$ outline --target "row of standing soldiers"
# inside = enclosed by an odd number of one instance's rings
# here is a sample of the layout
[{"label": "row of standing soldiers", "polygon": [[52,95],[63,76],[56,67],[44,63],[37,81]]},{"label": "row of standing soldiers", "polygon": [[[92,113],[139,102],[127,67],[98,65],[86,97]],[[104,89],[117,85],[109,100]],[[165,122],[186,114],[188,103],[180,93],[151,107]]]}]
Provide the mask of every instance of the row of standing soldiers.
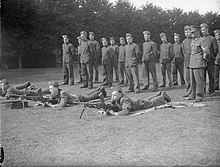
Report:
[{"label": "row of standing soldiers", "polygon": [[[204,95],[206,82],[206,71],[208,72],[209,80],[209,91],[210,95],[215,95],[215,89],[219,89],[219,75],[220,57],[218,52],[220,39],[219,38],[219,30],[214,30],[215,38],[209,34],[208,26],[205,22],[199,26],[184,26],[185,38],[181,44],[180,39],[180,35],[176,33],[174,35],[175,44],[172,44],[168,41],[165,33],[161,33],[160,36],[162,43],[160,46],[160,53],[158,51],[156,43],[151,40],[151,33],[148,31],[144,31],[143,34],[145,41],[143,44],[143,55],[138,45],[133,42],[133,38],[131,34],[127,33],[125,38],[120,36],[120,46],[116,45],[113,37],[110,38],[110,47],[106,38],[101,39],[103,47],[100,49],[99,42],[94,39],[94,33],[89,31],[89,36],[90,40],[87,40],[87,32],[81,30],[79,38],[77,37],[79,45],[77,49],[79,60],[79,72],[80,82],[83,84],[81,88],[93,89],[93,66],[95,70],[95,82],[98,82],[99,73],[98,66],[99,57],[102,57],[103,75],[103,85],[111,87],[113,80],[113,70],[115,71],[116,81],[120,84],[128,83],[128,88],[127,92],[133,92],[140,93],[140,88],[138,66],[138,59],[141,59],[143,63],[143,70],[142,74],[144,85],[143,90],[149,89],[149,74],[151,74],[153,81],[153,91],[158,91],[158,84],[155,63],[159,56],[159,58],[162,76],[162,82],[159,87],[166,87],[166,72],[167,74],[169,83],[168,84],[170,88],[173,85],[178,85],[177,71],[179,72],[181,85],[187,85],[187,92],[185,96],[186,99],[193,99],[200,102]],[[72,64],[74,52],[74,46],[69,41],[68,36],[63,35],[64,42],[63,46],[64,80],[63,84],[74,85],[73,69]],[[200,30],[204,36],[200,38]],[[171,72],[173,77],[171,78]]]}]

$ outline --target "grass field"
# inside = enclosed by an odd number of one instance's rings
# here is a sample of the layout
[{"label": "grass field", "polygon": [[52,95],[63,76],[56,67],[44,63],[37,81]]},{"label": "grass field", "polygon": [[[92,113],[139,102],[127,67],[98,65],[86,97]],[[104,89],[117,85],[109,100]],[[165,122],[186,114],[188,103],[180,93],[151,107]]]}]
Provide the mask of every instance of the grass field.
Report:
[{"label": "grass field", "polygon": [[[96,109],[88,109],[88,120],[84,113],[82,120],[79,117],[83,106],[79,105],[68,107],[63,110],[55,110],[51,108],[33,107],[26,108],[25,110],[19,109],[10,110],[1,105],[1,144],[5,150],[5,159],[2,166],[104,166],[220,166],[220,94],[219,90],[215,96],[209,98],[207,94],[202,103],[207,104],[207,107],[189,107],[174,109],[170,108],[152,111],[145,114],[133,117],[128,116],[120,117],[109,117],[98,114]],[[44,88],[48,87],[48,81],[55,80],[62,82],[62,69],[58,67],[56,68],[26,69],[18,70],[9,70],[6,72],[2,72],[2,78],[6,78],[14,85],[22,83],[28,80],[32,82],[34,86]],[[171,96],[172,101],[183,101],[182,97],[185,93],[185,86],[175,86],[175,87],[163,89]],[[61,86],[62,89],[74,94],[86,94],[91,90],[85,89],[80,89],[80,83],[73,86]],[[153,95],[154,93],[150,90],[139,94],[131,93],[128,95],[134,99],[142,99]],[[158,81],[161,81],[159,66],[157,64]],[[75,77],[78,81],[77,69],[75,67]],[[108,88],[106,92],[110,93],[112,89]],[[97,88],[101,83],[93,85]],[[123,86],[123,91],[127,88]]]}]

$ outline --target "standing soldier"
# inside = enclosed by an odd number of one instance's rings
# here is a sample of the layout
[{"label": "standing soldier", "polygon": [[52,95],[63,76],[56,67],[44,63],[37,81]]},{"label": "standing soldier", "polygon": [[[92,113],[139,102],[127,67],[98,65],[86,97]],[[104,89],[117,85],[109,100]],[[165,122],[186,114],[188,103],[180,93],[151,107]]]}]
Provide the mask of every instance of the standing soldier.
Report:
[{"label": "standing soldier", "polygon": [[79,80],[77,83],[81,83],[82,82],[81,69],[80,57],[81,55],[81,46],[82,40],[80,36],[77,37],[78,43],[79,44],[77,48],[78,62],[78,66]]},{"label": "standing soldier", "polygon": [[73,60],[74,52],[75,48],[74,47],[69,41],[69,39],[67,35],[63,35],[62,37],[64,42],[62,46],[63,56],[63,70],[64,76],[63,83],[60,84],[63,85],[67,84],[71,85],[74,85],[74,81],[73,64]]},{"label": "standing soldier", "polygon": [[193,37],[191,47],[192,51],[191,54],[189,68],[190,66],[190,75],[191,89],[191,93],[184,99],[189,100],[194,100],[194,102],[201,102],[204,95],[204,73],[206,65],[206,63],[203,54],[202,44],[203,40],[200,36],[200,27],[198,26],[192,25],[191,27],[192,39]]},{"label": "standing soldier", "polygon": [[220,30],[218,29],[214,31],[215,37],[218,45],[218,49],[219,51],[216,57],[215,64],[215,90],[219,90],[219,78],[220,64]]},{"label": "standing soldier", "polygon": [[[127,75],[125,71],[125,45],[126,47],[125,39],[124,37],[120,37],[120,44],[121,44],[119,48],[119,55],[118,59],[119,65],[118,67],[119,71],[119,80],[120,80],[119,84],[122,84],[127,83]],[[124,76],[126,77],[126,81],[125,83]]]},{"label": "standing soldier", "polygon": [[143,54],[142,58],[143,66],[143,71],[142,75],[144,83],[145,86],[141,89],[144,90],[148,90],[150,81],[149,76],[149,74],[150,72],[153,80],[153,91],[157,91],[158,89],[158,83],[157,79],[156,70],[155,62],[157,58],[158,54],[158,52],[157,47],[155,42],[151,41],[150,37],[151,33],[148,31],[144,31],[143,33],[145,41],[145,43],[143,43]]},{"label": "standing soldier", "polygon": [[162,32],[160,35],[160,37],[163,43],[160,46],[160,60],[161,66],[162,78],[162,82],[160,86],[161,87],[165,87],[166,85],[166,73],[167,71],[167,75],[169,80],[169,87],[173,86],[172,85],[171,74],[171,62],[173,58],[173,48],[171,43],[167,41],[167,39],[166,34]]},{"label": "standing soldier", "polygon": [[90,44],[91,42],[94,48],[92,49],[94,50],[93,57],[93,66],[95,70],[95,83],[98,83],[99,72],[98,71],[99,60],[101,56],[100,46],[99,42],[94,39],[95,36],[93,32],[89,32]]},{"label": "standing soldier", "polygon": [[173,45],[174,59],[173,57],[172,66],[173,81],[173,85],[178,85],[177,69],[178,71],[180,76],[181,84],[181,85],[185,85],[184,74],[184,62],[183,64],[184,59],[182,47],[182,44],[180,42],[180,35],[176,33],[174,33],[174,39],[175,43]]},{"label": "standing soldier", "polygon": [[127,43],[128,43],[125,48],[125,53],[126,55],[125,60],[125,64],[126,72],[128,77],[129,87],[127,92],[133,92],[140,93],[139,77],[138,68],[138,57],[140,56],[141,52],[139,46],[137,44],[133,43],[133,38],[131,34],[129,33],[127,33],[126,36]]},{"label": "standing soldier", "polygon": [[83,88],[87,88],[92,89],[93,87],[93,66],[92,61],[93,56],[92,53],[94,53],[92,49],[94,48],[89,43],[87,39],[87,32],[83,31],[81,31],[80,34],[82,40],[81,47],[81,55],[80,59],[81,63],[81,73],[83,81],[83,86],[80,87]]},{"label": "standing soldier", "polygon": [[189,96],[191,90],[190,87],[190,70],[189,66],[190,62],[191,49],[191,45],[192,39],[190,31],[190,26],[186,25],[184,28],[184,32],[185,32],[186,39],[183,40],[182,44],[182,48],[184,56],[184,62],[185,72],[184,70],[186,85],[186,95],[185,93],[184,97],[188,97],[188,94]]},{"label": "standing soldier", "polygon": [[115,41],[113,37],[111,37],[110,40],[110,45],[111,43],[110,48],[112,48],[114,52],[112,52],[112,56],[111,56],[113,59],[113,68],[115,72],[116,80],[116,82],[119,82],[118,66],[118,60],[119,50],[119,46],[115,44]]},{"label": "standing soldier", "polygon": [[102,42],[103,46],[102,51],[102,58],[103,74],[103,84],[101,85],[106,86],[112,87],[113,77],[113,68],[112,64],[113,62],[111,56],[112,49],[108,46],[108,42],[107,42],[106,38],[102,38]]},{"label": "standing soldier", "polygon": [[215,38],[209,34],[208,29],[208,25],[205,23],[204,23],[200,25],[201,29],[201,31],[203,35],[202,40],[203,38],[202,48],[204,52],[205,56],[206,64],[207,62],[207,68],[206,66],[204,76],[205,80],[204,84],[205,82],[204,92],[206,92],[206,71],[208,71],[209,81],[209,93],[211,96],[215,95],[214,82],[214,64],[215,58],[218,53],[218,46],[217,42]]}]

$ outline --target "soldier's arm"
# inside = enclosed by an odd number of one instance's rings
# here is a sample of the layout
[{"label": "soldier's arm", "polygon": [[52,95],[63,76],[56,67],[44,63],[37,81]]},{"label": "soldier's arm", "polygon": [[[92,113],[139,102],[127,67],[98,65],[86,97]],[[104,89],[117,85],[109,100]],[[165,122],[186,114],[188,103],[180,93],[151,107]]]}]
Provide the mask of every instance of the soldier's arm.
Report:
[{"label": "soldier's arm", "polygon": [[212,45],[215,58],[216,57],[219,51],[218,48],[218,44],[216,39],[214,38],[212,42]]},{"label": "soldier's arm", "polygon": [[131,105],[129,101],[125,99],[123,101],[122,99],[121,106],[121,111],[117,112],[115,112],[112,110],[109,111],[111,115],[119,116],[123,116],[128,115],[131,110]]},{"label": "soldier's arm", "polygon": [[142,55],[139,45],[136,45],[135,48],[135,52],[138,59],[139,60],[141,60],[141,53]]},{"label": "soldier's arm", "polygon": [[99,42],[97,40],[96,47],[96,52],[97,50],[98,57],[101,57],[101,48]]},{"label": "soldier's arm", "polygon": [[171,60],[171,62],[174,58],[174,54],[173,47],[172,43],[169,47],[169,52]]},{"label": "soldier's arm", "polygon": [[54,108],[58,108],[65,107],[67,106],[67,96],[66,92],[62,91],[60,93],[61,99],[59,103],[51,106]]},{"label": "soldier's arm", "polygon": [[75,47],[72,45],[70,45],[70,49],[72,57],[74,58],[75,52]]},{"label": "soldier's arm", "polygon": [[158,58],[158,51],[157,46],[155,42],[153,42],[152,45],[153,52],[155,60],[159,59]]}]

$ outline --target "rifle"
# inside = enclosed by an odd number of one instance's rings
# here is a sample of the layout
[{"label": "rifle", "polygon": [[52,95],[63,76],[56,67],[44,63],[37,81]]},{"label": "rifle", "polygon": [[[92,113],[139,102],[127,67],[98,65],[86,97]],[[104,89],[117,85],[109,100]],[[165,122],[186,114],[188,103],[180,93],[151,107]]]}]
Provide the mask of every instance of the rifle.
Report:
[{"label": "rifle", "polygon": [[[73,102],[76,104],[83,104],[83,108],[80,115],[80,119],[81,119],[83,114],[86,109],[87,108],[102,109],[106,110],[107,109],[107,105],[105,104],[105,100],[111,99],[110,98],[104,99],[104,97],[102,93],[100,93],[99,96],[99,100],[95,100],[87,102]],[[88,112],[87,115],[88,117]]]}]

